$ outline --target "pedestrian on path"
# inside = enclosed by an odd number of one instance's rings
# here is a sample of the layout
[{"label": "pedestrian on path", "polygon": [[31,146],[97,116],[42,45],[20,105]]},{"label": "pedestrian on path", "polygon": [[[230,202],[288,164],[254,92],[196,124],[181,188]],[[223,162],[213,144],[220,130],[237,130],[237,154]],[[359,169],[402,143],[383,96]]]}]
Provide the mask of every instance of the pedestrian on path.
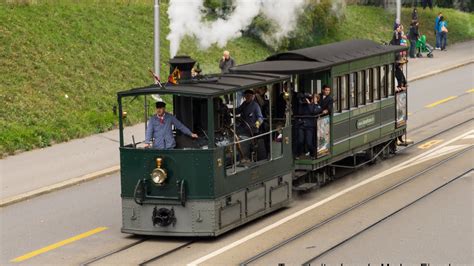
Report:
[{"label": "pedestrian on path", "polygon": [[419,23],[417,21],[413,21],[410,26],[408,37],[408,38],[410,42],[409,53],[409,57],[411,58],[415,58],[416,44],[419,37],[418,27]]},{"label": "pedestrian on path", "polygon": [[442,15],[440,18],[439,25],[440,35],[440,47],[442,51],[448,51],[446,50],[447,42],[447,36],[448,32],[447,23]]},{"label": "pedestrian on path", "polygon": [[441,36],[439,26],[439,22],[442,15],[442,12],[439,12],[437,17],[435,18],[434,31],[436,39],[436,43],[435,48],[436,50],[440,50],[441,45],[440,44]]}]

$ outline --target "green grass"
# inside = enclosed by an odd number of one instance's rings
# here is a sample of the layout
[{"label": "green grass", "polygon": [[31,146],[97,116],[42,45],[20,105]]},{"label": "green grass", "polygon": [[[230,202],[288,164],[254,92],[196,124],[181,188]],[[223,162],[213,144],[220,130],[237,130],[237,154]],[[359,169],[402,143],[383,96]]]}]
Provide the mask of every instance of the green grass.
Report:
[{"label": "green grass", "polygon": [[[347,7],[344,21],[339,25],[337,30],[334,35],[327,36],[321,40],[321,43],[329,43],[349,39],[359,38],[360,39],[370,39],[380,43],[382,41],[389,42],[392,37],[395,15],[388,12],[381,8],[368,6],[361,6],[351,5]],[[466,13],[451,9],[441,9],[425,10],[419,9],[419,30],[421,34],[426,34],[428,43],[435,44],[434,29],[434,22],[438,12],[441,11],[448,22],[449,33],[448,34],[448,44],[452,44],[461,41],[474,39],[474,14]],[[408,34],[412,9],[408,8],[402,8],[402,23],[405,28],[405,33]]]},{"label": "green grass", "polygon": [[[116,102],[116,92],[153,83],[147,69],[153,68],[153,1],[139,0],[110,0],[56,1],[22,0],[25,4],[0,4],[0,157],[18,150],[27,150],[94,134],[116,128],[117,122],[112,110]],[[346,20],[338,26],[335,36],[328,36],[320,41],[324,43],[355,38],[367,38],[377,41],[390,39],[393,16],[377,8],[354,6],[349,6],[346,13]],[[243,37],[230,42],[225,48],[231,51],[239,64],[260,60],[272,53],[270,49],[257,40],[247,37]],[[187,38],[182,44],[179,54],[188,54],[198,61],[205,73],[218,73],[218,64],[223,48],[212,47],[206,51],[198,50],[191,39]],[[445,9],[444,11],[449,23],[449,43],[473,38],[473,15]],[[168,33],[167,4],[163,1],[161,8],[161,76],[165,78],[168,73],[169,43],[165,37]],[[432,43],[432,26],[436,11],[420,11],[421,29]],[[129,112],[128,124],[138,123],[142,117]],[[412,11],[406,9],[403,14],[405,19]]]},{"label": "green grass", "polygon": [[[140,1],[131,4],[114,1],[98,4],[94,1],[75,3],[63,1],[59,4],[42,3],[27,5],[14,5],[0,4],[0,155],[10,154],[18,150],[26,150],[106,131],[117,127],[117,122],[112,110],[116,102],[116,92],[134,87],[144,86],[153,82],[148,72],[148,68],[153,68],[153,15],[152,0],[145,4]],[[230,42],[227,47],[240,64],[262,59],[270,54],[270,50],[260,42],[246,37]],[[218,62],[222,55],[222,49],[214,47],[204,52],[197,50],[189,38],[182,43],[180,54],[188,54],[200,62],[201,68],[207,73],[218,72]],[[166,3],[161,5],[161,76],[166,79],[168,70],[169,44],[165,37],[168,33],[168,21],[166,13]],[[129,123],[136,123],[142,118],[131,114],[129,118]]]}]

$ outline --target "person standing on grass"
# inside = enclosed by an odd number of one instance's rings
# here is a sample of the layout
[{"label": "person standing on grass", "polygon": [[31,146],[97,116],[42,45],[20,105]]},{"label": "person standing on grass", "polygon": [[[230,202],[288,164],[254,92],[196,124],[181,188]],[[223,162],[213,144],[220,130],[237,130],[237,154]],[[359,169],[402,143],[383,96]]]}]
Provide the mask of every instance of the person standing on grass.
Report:
[{"label": "person standing on grass", "polygon": [[225,73],[229,73],[229,69],[235,66],[235,61],[234,59],[230,57],[230,52],[226,50],[226,51],[223,52],[223,56],[220,61],[219,64],[219,68],[221,69],[221,73],[223,74]]},{"label": "person standing on grass", "polygon": [[439,22],[442,15],[442,12],[439,12],[437,17],[435,18],[434,31],[436,39],[436,43],[435,48],[436,50],[440,50],[441,48],[440,42],[441,36],[439,26]]},{"label": "person standing on grass", "polygon": [[440,19],[439,23],[440,37],[440,47],[442,51],[448,51],[446,50],[447,42],[447,36],[448,30],[447,26],[448,26],[443,16],[441,16]]}]

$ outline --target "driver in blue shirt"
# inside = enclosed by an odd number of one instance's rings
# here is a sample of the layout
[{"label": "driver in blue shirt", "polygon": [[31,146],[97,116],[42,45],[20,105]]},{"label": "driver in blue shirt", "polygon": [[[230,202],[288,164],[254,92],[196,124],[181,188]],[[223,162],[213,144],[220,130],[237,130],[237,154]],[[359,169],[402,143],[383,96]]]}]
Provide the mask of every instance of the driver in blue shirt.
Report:
[{"label": "driver in blue shirt", "polygon": [[166,104],[163,102],[156,102],[156,114],[152,116],[149,120],[146,132],[145,143],[146,148],[150,147],[152,138],[153,140],[153,148],[160,149],[171,149],[175,148],[176,144],[173,134],[172,129],[172,125],[173,125],[184,134],[189,136],[195,139],[198,138],[198,134],[193,133],[174,116],[171,114],[165,111]]}]

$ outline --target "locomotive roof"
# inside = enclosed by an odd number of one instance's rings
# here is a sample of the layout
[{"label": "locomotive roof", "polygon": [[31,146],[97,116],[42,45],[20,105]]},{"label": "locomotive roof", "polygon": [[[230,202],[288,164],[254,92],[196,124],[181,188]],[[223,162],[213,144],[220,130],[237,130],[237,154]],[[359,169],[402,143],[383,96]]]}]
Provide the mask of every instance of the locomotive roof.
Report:
[{"label": "locomotive roof", "polygon": [[265,85],[271,83],[275,83],[283,81],[289,78],[289,77],[285,75],[264,73],[251,73],[240,74],[231,73],[227,74],[210,76],[204,79],[193,81],[194,82],[175,84],[177,85],[167,84],[162,88],[154,84],[146,87],[136,88],[130,90],[118,92],[119,97],[148,94],[176,94],[203,97],[216,96],[226,94],[235,91],[244,90],[249,88],[253,88]]},{"label": "locomotive roof", "polygon": [[407,50],[407,47],[402,46],[382,45],[369,40],[350,40],[340,42],[289,51],[276,54],[269,57],[264,61],[237,66],[231,69],[235,72],[241,71],[245,72],[249,71],[279,73],[293,73],[306,72],[318,70],[328,69],[332,66],[352,61],[388,53],[393,53]]}]

